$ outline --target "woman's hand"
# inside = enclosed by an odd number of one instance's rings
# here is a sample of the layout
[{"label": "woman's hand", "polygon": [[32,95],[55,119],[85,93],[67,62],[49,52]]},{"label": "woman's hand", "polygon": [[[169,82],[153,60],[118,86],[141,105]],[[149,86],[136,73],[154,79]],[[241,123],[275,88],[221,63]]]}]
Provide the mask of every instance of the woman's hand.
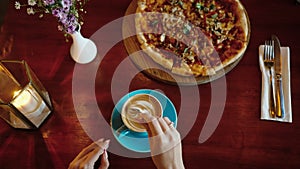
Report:
[{"label": "woman's hand", "polygon": [[161,118],[156,118],[146,113],[144,113],[140,116],[146,121],[145,126],[147,130],[149,137],[150,147],[151,151],[152,159],[154,163],[158,169],[183,169],[184,167],[182,156],[182,151],[180,134],[175,128],[173,123],[167,117]]},{"label": "woman's hand", "polygon": [[100,139],[82,150],[69,165],[69,169],[93,169],[94,167],[95,162],[97,161],[100,155],[102,155],[101,160],[101,164],[99,168],[100,169],[107,169],[109,165],[108,156],[106,150],[109,146],[109,140],[104,141],[104,139]]}]

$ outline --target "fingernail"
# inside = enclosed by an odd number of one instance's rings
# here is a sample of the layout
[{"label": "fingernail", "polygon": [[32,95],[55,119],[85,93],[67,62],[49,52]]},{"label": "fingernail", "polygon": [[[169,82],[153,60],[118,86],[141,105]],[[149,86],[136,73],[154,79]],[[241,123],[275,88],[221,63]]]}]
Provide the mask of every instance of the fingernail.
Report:
[{"label": "fingernail", "polygon": [[105,148],[104,146],[105,150],[109,147],[110,140],[109,139],[105,141],[104,144]]},{"label": "fingernail", "polygon": [[98,140],[95,142],[100,142],[104,141],[104,138],[102,138]]}]

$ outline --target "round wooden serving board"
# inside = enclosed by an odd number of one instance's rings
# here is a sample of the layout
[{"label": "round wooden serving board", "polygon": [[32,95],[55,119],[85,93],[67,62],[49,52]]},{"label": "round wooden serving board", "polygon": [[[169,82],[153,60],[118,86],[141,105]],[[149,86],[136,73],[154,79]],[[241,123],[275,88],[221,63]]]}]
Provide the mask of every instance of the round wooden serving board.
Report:
[{"label": "round wooden serving board", "polygon": [[[174,74],[169,70],[164,68],[155,62],[145,53],[142,50],[136,36],[128,36],[131,35],[136,35],[135,25],[134,18],[132,14],[135,14],[137,6],[137,0],[133,0],[128,7],[126,11],[125,16],[130,16],[125,18],[123,21],[122,30],[124,42],[125,47],[131,59],[136,66],[144,73],[152,78],[169,84],[180,85],[197,85],[207,83],[217,79],[223,76],[231,70],[238,64],[242,57],[237,60],[231,64],[227,66],[222,70],[218,71],[215,75],[211,76],[201,76],[197,77],[191,76],[187,77]],[[248,38],[249,40],[250,34],[250,29],[249,27]],[[249,19],[248,22],[249,24]]]}]

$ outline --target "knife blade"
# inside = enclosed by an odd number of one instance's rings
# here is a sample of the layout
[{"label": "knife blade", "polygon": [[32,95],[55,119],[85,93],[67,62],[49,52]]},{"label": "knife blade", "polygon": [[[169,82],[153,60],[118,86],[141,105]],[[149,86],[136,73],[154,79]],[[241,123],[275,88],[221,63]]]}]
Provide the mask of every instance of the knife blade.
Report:
[{"label": "knife blade", "polygon": [[274,68],[275,66],[275,75],[276,73],[275,80],[275,89],[276,93],[275,97],[276,103],[276,116],[280,118],[284,117],[284,98],[282,84],[282,59],[280,47],[280,42],[277,36],[276,35],[272,35],[271,39],[274,41],[274,49],[275,63]]}]

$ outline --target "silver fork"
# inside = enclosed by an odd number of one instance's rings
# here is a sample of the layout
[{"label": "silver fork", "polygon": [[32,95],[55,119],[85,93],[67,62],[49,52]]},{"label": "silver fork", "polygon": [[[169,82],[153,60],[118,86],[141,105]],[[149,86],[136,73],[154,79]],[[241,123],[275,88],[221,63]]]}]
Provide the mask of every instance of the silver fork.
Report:
[{"label": "silver fork", "polygon": [[274,65],[274,41],[265,40],[264,53],[264,58],[263,58],[265,66],[269,69],[269,75],[270,73],[269,80],[269,112],[271,117],[274,118],[275,116],[274,96],[273,93],[273,81],[272,68]]}]

